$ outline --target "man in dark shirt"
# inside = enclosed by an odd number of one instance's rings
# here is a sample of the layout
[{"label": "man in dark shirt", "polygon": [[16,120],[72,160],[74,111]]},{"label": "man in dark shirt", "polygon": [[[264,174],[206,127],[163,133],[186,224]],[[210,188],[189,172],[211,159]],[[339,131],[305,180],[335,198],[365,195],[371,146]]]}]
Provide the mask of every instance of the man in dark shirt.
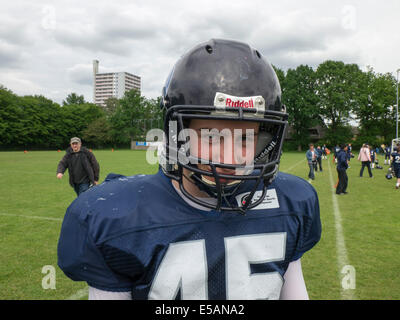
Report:
[{"label": "man in dark shirt", "polygon": [[340,148],[340,150],[337,154],[337,168],[338,176],[339,180],[336,189],[336,194],[340,195],[341,194],[347,194],[348,178],[346,171],[348,167],[347,145],[343,144],[342,144]]},{"label": "man in dark shirt", "polygon": [[57,178],[61,179],[66,169],[69,169],[69,181],[78,196],[83,192],[89,189],[91,185],[95,185],[98,183],[100,170],[99,165],[94,155],[87,148],[83,147],[79,138],[75,137],[70,140],[70,147],[66,150],[66,154],[59,163],[57,169]]},{"label": "man in dark shirt", "polygon": [[[322,163],[323,151],[320,146],[317,146],[316,152],[317,154],[317,163],[320,171],[322,171]],[[317,165],[316,167],[316,172],[317,170]]]}]

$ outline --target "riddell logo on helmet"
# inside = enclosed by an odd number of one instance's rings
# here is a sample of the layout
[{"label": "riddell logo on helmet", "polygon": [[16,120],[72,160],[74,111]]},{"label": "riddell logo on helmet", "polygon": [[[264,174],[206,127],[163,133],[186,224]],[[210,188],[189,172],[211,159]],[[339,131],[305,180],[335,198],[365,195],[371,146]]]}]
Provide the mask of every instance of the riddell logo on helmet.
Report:
[{"label": "riddell logo on helmet", "polygon": [[254,106],[253,99],[249,99],[248,101],[244,100],[237,100],[235,101],[229,98],[226,98],[226,106],[229,107],[233,107],[250,108],[254,108]]}]

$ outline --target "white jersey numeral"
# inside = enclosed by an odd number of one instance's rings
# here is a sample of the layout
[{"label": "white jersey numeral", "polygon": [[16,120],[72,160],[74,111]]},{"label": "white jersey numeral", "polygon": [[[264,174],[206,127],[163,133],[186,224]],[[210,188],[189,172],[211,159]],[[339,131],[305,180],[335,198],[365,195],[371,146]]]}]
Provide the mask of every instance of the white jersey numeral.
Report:
[{"label": "white jersey numeral", "polygon": [[180,242],[170,244],[166,253],[159,267],[151,288],[148,299],[167,300],[174,299],[180,288],[183,299],[190,300],[203,300],[207,299],[207,271],[205,245],[205,240],[198,240],[194,241]]},{"label": "white jersey numeral", "polygon": [[[286,233],[272,233],[230,237],[224,238],[226,262],[225,266],[226,282],[226,298],[239,300],[248,299],[279,299],[283,280],[279,272],[272,272],[251,274],[250,265],[285,260]],[[205,240],[171,243],[158,269],[149,294],[149,299],[174,299],[180,289],[182,299],[189,300],[193,299],[203,300],[208,298],[207,287],[208,273],[205,244]]]},{"label": "white jersey numeral", "polygon": [[280,292],[283,282],[282,278],[278,272],[274,272],[251,274],[250,264],[265,263],[284,260],[286,244],[286,233],[274,233],[272,234],[262,234],[225,238],[226,264],[227,299],[232,300],[249,299],[253,300],[258,299],[279,299]]}]

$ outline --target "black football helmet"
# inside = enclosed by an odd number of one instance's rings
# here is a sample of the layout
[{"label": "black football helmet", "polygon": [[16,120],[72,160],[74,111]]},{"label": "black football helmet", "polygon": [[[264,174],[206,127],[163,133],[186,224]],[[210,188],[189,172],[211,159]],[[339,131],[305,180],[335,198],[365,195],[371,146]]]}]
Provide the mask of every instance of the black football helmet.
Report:
[{"label": "black football helmet", "polygon": [[393,178],[392,172],[392,168],[389,168],[387,174],[385,175],[386,179],[390,180],[391,179]]},{"label": "black football helmet", "polygon": [[[215,210],[236,211],[243,213],[248,209],[254,208],[262,202],[266,194],[266,190],[277,174],[287,125],[288,114],[281,102],[281,88],[276,74],[270,63],[256,50],[244,43],[234,41],[213,39],[191,49],[178,60],[167,79],[162,92],[161,106],[164,110],[164,146],[160,159],[160,165],[167,176],[179,182],[181,192],[193,202]],[[191,154],[187,136],[180,138],[180,132],[188,128],[192,119],[250,121],[259,123],[254,161],[250,169],[246,165],[228,164],[210,161],[208,165],[209,171],[199,168],[200,159],[195,158]],[[184,177],[215,199],[213,203],[194,197],[185,189],[183,181]],[[225,168],[225,170],[239,170],[240,174],[223,174],[218,172],[217,168]],[[238,200],[237,195],[242,192],[241,188],[246,182],[247,196]],[[263,186],[261,195],[258,190]],[[213,177],[212,183],[207,177]],[[223,181],[232,181],[224,184]]]}]

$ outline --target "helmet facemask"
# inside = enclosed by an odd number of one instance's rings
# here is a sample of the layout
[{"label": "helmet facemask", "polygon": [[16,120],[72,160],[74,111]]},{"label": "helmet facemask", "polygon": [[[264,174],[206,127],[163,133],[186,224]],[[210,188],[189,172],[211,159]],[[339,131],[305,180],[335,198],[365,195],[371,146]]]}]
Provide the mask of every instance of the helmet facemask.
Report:
[{"label": "helmet facemask", "polygon": [[[167,112],[165,119],[168,123],[170,137],[166,143],[164,152],[166,156],[164,160],[173,165],[162,167],[170,169],[166,174],[179,182],[180,189],[184,195],[194,202],[212,209],[228,211],[239,211],[243,213],[247,210],[259,205],[265,197],[267,187],[275,177],[277,173],[284,133],[287,122],[287,114],[283,112],[266,111],[262,116],[250,116],[255,112],[239,109],[231,110],[223,115],[216,113],[217,108],[213,106],[175,106]],[[219,138],[226,139],[231,131],[230,139],[236,141],[241,138],[245,140],[246,147],[250,146],[251,150],[245,148],[245,155],[242,148],[238,148],[229,154],[233,159],[219,161],[218,156],[214,158],[214,151],[210,155],[206,152],[196,152],[195,147],[199,142],[203,151],[208,148],[201,145],[210,133],[212,139]],[[217,120],[234,122],[242,121],[238,127],[253,127],[257,130],[248,129],[220,130],[208,127],[199,131],[191,129],[190,123],[199,120]],[[185,179],[209,196],[215,199],[215,204],[200,199],[187,190],[184,183]],[[246,182],[246,191],[251,190],[246,200],[238,202],[237,196],[242,192],[241,187]],[[263,185],[263,193],[256,201],[253,194]],[[216,147],[211,150],[224,148],[216,139]]]}]

